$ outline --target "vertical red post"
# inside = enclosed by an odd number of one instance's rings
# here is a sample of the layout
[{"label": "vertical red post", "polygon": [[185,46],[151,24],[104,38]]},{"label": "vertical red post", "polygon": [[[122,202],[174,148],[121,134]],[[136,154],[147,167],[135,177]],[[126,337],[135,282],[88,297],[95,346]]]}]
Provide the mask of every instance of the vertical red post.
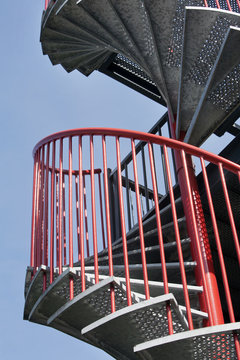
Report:
[{"label": "vertical red post", "polygon": [[139,231],[140,242],[141,252],[142,263],[143,273],[144,284],[145,290],[145,296],[147,301],[150,297],[149,287],[148,280],[147,265],[146,261],[145,246],[144,237],[142,220],[141,207],[139,189],[138,173],[137,168],[136,155],[135,144],[133,139],[131,139],[132,154],[135,185],[136,202],[138,219]]},{"label": "vertical red post", "polygon": [[36,189],[37,181],[36,183],[37,175],[37,157],[35,153],[34,159],[33,178],[33,184],[32,203],[32,214],[31,233],[31,240],[30,259],[30,267],[35,267],[34,258],[34,249],[36,245],[35,242],[36,242],[35,231],[35,222],[36,204]]},{"label": "vertical red post", "polygon": [[63,237],[64,255],[64,265],[68,264],[67,263],[67,252],[66,235],[66,208],[65,191],[65,186],[66,188],[65,180],[65,176],[63,173]]},{"label": "vertical red post", "polygon": [[228,6],[228,10],[231,11],[232,11],[232,10],[229,0],[226,0]]},{"label": "vertical red post", "polygon": [[93,240],[94,258],[95,278],[95,283],[99,282],[98,261],[98,257],[97,238],[96,217],[96,212],[95,195],[95,191],[94,170],[94,150],[93,139],[93,135],[91,135],[90,138],[90,168],[91,188],[91,195],[92,215],[92,222]]},{"label": "vertical red post", "polygon": [[124,211],[123,195],[122,190],[122,184],[121,165],[120,150],[119,137],[116,137],[116,142],[117,164],[118,185],[119,201],[120,210],[121,226],[122,237],[123,247],[124,261],[125,269],[126,289],[127,297],[127,301],[129,306],[132,305],[131,291],[130,280],[129,268],[128,257],[127,243],[126,232],[125,218]]},{"label": "vertical red post", "polygon": [[[196,271],[200,277],[203,284],[207,310],[209,317],[209,321],[210,325],[216,325],[224,323],[221,304],[213,263],[209,241],[207,234],[206,226],[199,193],[195,175],[192,167],[191,158],[186,159],[185,152],[181,149],[181,158],[183,166],[183,172],[184,178],[180,180],[186,184],[186,192],[183,196],[184,200],[183,204],[184,206],[189,235],[192,241],[191,244],[193,253],[199,267]],[[179,176],[182,172],[180,169]]]},{"label": "vertical red post", "polygon": [[56,173],[56,262],[58,269],[59,267],[59,175],[60,174]]},{"label": "vertical red post", "polygon": [[[69,267],[72,268],[73,266],[73,232],[72,213],[72,138],[70,135],[69,140],[69,174],[68,172],[69,180]],[[70,296],[70,300],[73,299],[74,295],[73,278],[74,277],[70,276],[69,281]]]},{"label": "vertical red post", "polygon": [[38,266],[39,266],[38,262],[39,242],[39,201],[40,181],[40,151],[39,148],[36,154],[37,162],[37,168],[36,191],[36,204],[35,223],[35,238],[34,255],[35,259],[34,264],[34,273],[35,273]]},{"label": "vertical red post", "polygon": [[[48,264],[48,203],[49,199],[48,198],[49,178],[49,157],[50,145],[48,142],[47,146],[46,163],[45,182],[45,190],[44,209],[44,264],[47,268]],[[47,286],[47,278],[46,273],[44,273],[43,282],[43,291],[45,291]]]},{"label": "vertical red post", "polygon": [[59,272],[59,276],[62,272],[62,221],[63,215],[62,217],[63,209],[62,203],[63,193],[63,138],[60,139],[60,144],[59,163],[59,221],[58,219],[59,227],[59,251],[58,256],[59,256],[58,260]]},{"label": "vertical red post", "polygon": [[78,189],[78,179],[76,174],[75,177],[75,188],[76,204],[76,218],[77,232],[77,236],[78,252],[78,260],[79,262],[81,257],[80,252],[80,233],[79,216],[79,206]]},{"label": "vertical red post", "polygon": [[86,241],[87,257],[91,256],[90,255],[89,246],[89,240],[88,225],[87,208],[86,190],[85,176],[83,173],[83,188],[84,204],[84,210],[85,226],[85,233]]},{"label": "vertical red post", "polygon": [[105,234],[104,227],[103,210],[102,193],[101,184],[101,180],[100,173],[98,173],[98,178],[99,190],[99,194],[100,210],[101,220],[102,236],[103,248],[104,250],[106,246],[105,243]]},{"label": "vertical red post", "polygon": [[79,146],[78,150],[79,156],[79,203],[80,223],[80,242],[81,270],[81,275],[82,291],[85,291],[86,287],[85,280],[85,271],[84,250],[84,241],[83,220],[83,215],[84,217],[83,210],[83,184],[82,163],[82,138],[83,137],[79,136]]},{"label": "vertical red post", "polygon": [[[164,293],[167,294],[169,293],[168,280],[167,273],[165,256],[163,239],[161,223],[158,194],[157,187],[155,169],[153,154],[152,145],[149,141],[148,143],[149,159],[152,179],[155,208],[156,219],[158,235],[160,254],[162,269],[162,275],[164,287]],[[166,307],[168,322],[169,335],[173,335],[173,324],[170,303],[166,303]]]},{"label": "vertical red post", "polygon": [[174,226],[175,237],[176,241],[179,261],[180,267],[181,276],[182,280],[184,296],[187,313],[188,322],[189,326],[189,330],[193,330],[193,322],[192,318],[191,309],[187,284],[184,262],[182,251],[181,242],[178,224],[177,214],[176,209],[173,189],[172,184],[171,174],[168,154],[167,149],[165,144],[163,147],[167,177],[169,192],[170,199],[172,211]]},{"label": "vertical red post", "polygon": [[52,143],[52,164],[51,183],[51,224],[50,243],[50,285],[53,281],[54,277],[54,211],[55,203],[54,205],[55,195],[55,139]]},{"label": "vertical red post", "polygon": [[[186,221],[188,233],[191,240],[191,247],[192,257],[197,263],[195,270],[195,275],[197,284],[204,287],[204,292],[199,297],[201,311],[208,312],[209,320],[203,322],[205,326],[223,324],[224,322],[220,298],[213,263],[209,241],[202,207],[201,200],[192,162],[191,156],[186,157],[184,152],[174,151],[175,161],[177,169],[178,178]],[[169,124],[172,138],[176,139],[174,119],[171,119],[171,115],[169,115]]]},{"label": "vertical red post", "polygon": [[41,148],[41,163],[40,190],[40,201],[39,206],[40,210],[39,221],[39,266],[43,264],[43,241],[44,213],[44,195],[45,197],[44,190],[44,185],[45,187],[44,175],[45,171],[44,164],[45,157],[44,144]]},{"label": "vertical red post", "polygon": [[[109,197],[108,178],[107,165],[106,144],[106,140],[104,135],[102,138],[103,157],[104,185],[105,198],[106,220],[107,231],[108,253],[109,272],[109,276],[114,276],[113,265],[112,248],[111,227],[110,214]],[[114,287],[113,284],[110,288],[111,305],[111,309],[112,313],[116,311],[115,304],[115,298]]]}]

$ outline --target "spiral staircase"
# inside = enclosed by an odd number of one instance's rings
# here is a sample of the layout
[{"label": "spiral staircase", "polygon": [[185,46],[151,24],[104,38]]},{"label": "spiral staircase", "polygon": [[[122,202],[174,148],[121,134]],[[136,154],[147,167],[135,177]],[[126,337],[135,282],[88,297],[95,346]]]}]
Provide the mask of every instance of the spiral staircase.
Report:
[{"label": "spiral staircase", "polygon": [[[172,189],[172,184],[168,178],[168,188],[174,191],[155,198],[155,204],[126,232],[122,226],[118,236],[112,236],[107,248],[74,262],[62,265],[56,263],[51,273],[49,264],[42,261],[42,253],[33,260],[26,274],[24,319],[52,327],[102,349],[117,359],[240,359],[239,341],[240,325],[239,245],[238,240],[240,226],[239,213],[240,192],[239,183],[240,178],[239,135],[222,155],[235,162],[235,174],[224,171],[235,232],[235,248],[232,240],[233,226],[226,218],[229,208],[225,203],[221,179],[215,165],[209,164],[206,169],[208,175],[230,290],[235,321],[229,321],[228,304],[219,263],[219,249],[215,242],[215,231],[211,218],[204,174],[200,173],[197,179],[216,276],[224,321],[209,327],[209,312],[202,305],[205,285],[196,278],[198,261],[193,255],[184,199],[178,182]],[[240,4],[238,0],[226,1],[176,0],[58,0],[49,2],[42,19],[41,40],[43,53],[48,55],[53,65],[61,64],[68,73],[76,69],[88,77],[94,70],[103,71],[107,64],[114,64],[138,80],[135,89],[155,97],[159,102],[167,104],[169,120],[172,124],[172,136],[188,145],[199,146],[232,116],[234,122],[240,103]],[[37,161],[42,172],[49,170],[49,163],[45,163],[44,149],[39,151]],[[36,218],[34,214],[33,227],[34,239],[41,235],[41,230],[36,231]],[[159,213],[161,219],[162,249],[159,237]],[[111,243],[112,273],[109,269],[110,258],[109,249]],[[172,331],[169,326],[169,308],[172,316]],[[35,252],[43,250],[43,245],[37,250],[38,245],[32,245]],[[47,196],[45,187],[39,198]],[[167,274],[168,288],[164,279]],[[190,302],[187,306],[186,292]],[[42,142],[39,149],[48,143]],[[37,214],[41,217],[41,207]],[[191,317],[193,326],[189,326]],[[176,231],[180,234],[177,240]],[[144,274],[144,260],[146,265]]]}]

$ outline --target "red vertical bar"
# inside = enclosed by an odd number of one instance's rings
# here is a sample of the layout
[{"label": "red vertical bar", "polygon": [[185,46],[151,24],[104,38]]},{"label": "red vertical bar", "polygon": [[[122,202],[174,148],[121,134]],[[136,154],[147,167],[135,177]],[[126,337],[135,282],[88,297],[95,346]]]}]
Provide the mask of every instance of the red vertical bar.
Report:
[{"label": "red vertical bar", "polygon": [[93,240],[94,258],[95,278],[95,283],[99,283],[98,263],[98,255],[97,240],[96,219],[96,212],[95,195],[95,191],[94,170],[94,152],[93,137],[91,134],[90,139],[90,168],[91,188],[91,195],[92,215],[92,220]]},{"label": "red vertical bar", "polygon": [[229,11],[233,11],[232,10],[229,0],[226,0],[228,7]]},{"label": "red vertical bar", "polygon": [[86,287],[85,278],[85,270],[84,249],[84,243],[83,216],[84,216],[83,211],[83,184],[82,163],[82,138],[83,137],[79,136],[79,146],[78,150],[79,156],[79,203],[80,223],[80,252],[81,260],[81,275],[82,291],[85,291]]},{"label": "red vertical bar", "polygon": [[40,216],[39,225],[39,267],[42,263],[43,265],[43,222],[44,216],[43,212],[44,208],[44,146],[42,146],[41,151],[41,167],[40,186],[40,200],[39,204],[40,212],[39,218]]},{"label": "red vertical bar", "polygon": [[103,245],[103,249],[105,249],[106,245],[105,244],[105,236],[104,225],[103,212],[102,195],[101,184],[101,180],[100,173],[98,173],[99,192],[100,209],[101,220],[102,236]]},{"label": "red vertical bar", "polygon": [[204,0],[204,3],[205,7],[209,7],[208,6],[207,0]]},{"label": "red vertical bar", "polygon": [[145,296],[147,300],[150,298],[149,286],[148,281],[148,277],[146,260],[145,247],[143,229],[140,198],[139,189],[138,173],[137,170],[136,153],[134,139],[131,139],[132,155],[133,163],[135,186],[136,202],[138,219],[139,229],[140,242],[141,250],[141,254],[143,271],[143,275],[145,291]]},{"label": "red vertical bar", "polygon": [[218,0],[214,0],[216,1],[217,8],[220,9],[221,9],[220,4],[219,6],[219,1]]},{"label": "red vertical bar", "polygon": [[54,278],[54,210],[55,190],[55,139],[52,143],[52,164],[51,183],[51,225],[50,244],[50,284],[53,282]]},{"label": "red vertical bar", "polygon": [[59,176],[60,175],[56,174],[56,257],[57,267],[59,267]]},{"label": "red vertical bar", "polygon": [[[107,172],[107,162],[106,147],[106,143],[105,136],[102,137],[103,158],[104,180],[105,203],[105,204],[107,233],[108,251],[109,274],[109,276],[113,276],[114,273],[113,268],[112,245],[111,230],[110,212],[109,199],[108,177]],[[114,286],[110,287],[111,309],[112,313],[116,311],[115,303],[115,299]]]},{"label": "red vertical bar", "polygon": [[59,224],[59,251],[58,256],[59,276],[62,272],[62,232],[63,234],[62,228],[63,208],[62,204],[63,200],[63,154],[63,138],[60,139],[60,144],[59,163],[59,218],[58,222]]},{"label": "red vertical bar", "polygon": [[240,0],[236,0],[237,3],[240,10]]},{"label": "red vertical bar", "polygon": [[79,207],[78,190],[78,179],[76,174],[75,177],[75,188],[76,204],[76,219],[77,231],[77,235],[78,251],[78,260],[79,262],[81,257],[80,254],[80,234],[79,217]]},{"label": "red vertical bar", "polygon": [[[187,197],[189,202],[189,209],[190,207],[189,215],[191,214],[192,229],[194,234],[194,240],[195,238],[194,244],[195,244],[198,257],[199,266],[204,289],[204,293],[206,300],[207,311],[209,316],[209,320],[210,326],[215,325],[219,323],[218,317],[215,313],[216,307],[214,310],[212,307],[215,302],[214,300],[215,296],[215,289],[209,290],[211,289],[211,285],[209,281],[206,277],[209,273],[208,269],[205,270],[206,263],[204,263],[202,251],[199,238],[198,229],[195,211],[194,209],[193,196],[191,188],[185,152],[182,149],[180,153],[181,155],[182,161],[187,193]],[[220,318],[220,323],[224,322],[222,318]],[[220,311],[221,309],[221,303],[220,305]]]},{"label": "red vertical bar", "polygon": [[233,215],[231,207],[231,205],[229,197],[226,183],[222,165],[220,162],[218,166],[219,167],[219,171],[223,189],[225,200],[229,218],[232,231],[232,233],[236,249],[237,256],[239,264],[240,266],[240,247],[237,232]]},{"label": "red vertical bar", "polygon": [[117,164],[118,185],[119,199],[120,212],[121,226],[122,237],[123,247],[123,251],[124,259],[125,271],[126,287],[127,301],[129,306],[132,305],[131,291],[130,280],[129,268],[128,257],[127,243],[126,234],[126,227],[125,223],[124,206],[123,199],[122,186],[121,165],[120,150],[119,137],[116,137],[116,142]]},{"label": "red vertical bar", "polygon": [[83,173],[83,184],[84,200],[84,210],[85,226],[85,231],[86,241],[87,257],[91,256],[90,255],[89,246],[89,240],[88,225],[87,208],[86,190],[85,177],[85,176]]},{"label": "red vertical bar", "polygon": [[47,9],[49,2],[49,0],[45,0],[45,11]]},{"label": "red vertical bar", "polygon": [[[73,265],[73,233],[72,214],[72,138],[70,135],[69,140],[69,188],[69,265],[72,269]],[[69,278],[70,296],[70,301],[74,296],[73,279],[72,277]]]},{"label": "red vertical bar", "polygon": [[182,251],[180,236],[178,224],[177,215],[174,196],[172,184],[171,174],[168,154],[167,149],[165,144],[163,148],[166,168],[168,184],[170,199],[172,211],[174,226],[175,235],[177,247],[179,262],[182,281],[183,287],[184,296],[187,313],[188,322],[189,326],[189,330],[193,330],[193,322],[192,318],[191,309],[187,284],[184,262]]},{"label": "red vertical bar", "polygon": [[40,148],[37,152],[36,156],[37,158],[37,174],[36,197],[36,205],[35,224],[35,244],[34,251],[35,255],[34,268],[34,273],[39,265],[38,262],[39,241],[39,200],[40,182]]},{"label": "red vertical bar", "polygon": [[33,184],[32,203],[32,215],[31,234],[31,240],[30,259],[30,267],[35,267],[34,258],[34,249],[36,245],[35,243],[36,239],[35,234],[35,222],[36,204],[36,198],[37,172],[37,157],[35,153],[34,159],[33,178]]},{"label": "red vertical bar", "polygon": [[66,207],[65,202],[66,204],[65,197],[65,186],[66,188],[65,181],[65,176],[63,173],[63,237],[64,255],[64,265],[68,264],[67,263],[67,252],[66,235]]},{"label": "red vertical bar", "polygon": [[[44,212],[44,264],[47,268],[48,264],[48,196],[49,176],[49,155],[50,145],[48,142],[47,146],[46,163],[45,182],[45,193]],[[43,291],[45,291],[47,286],[47,277],[45,272],[44,275]]]},{"label": "red vertical bar", "polygon": [[[160,253],[162,268],[162,274],[164,286],[164,290],[165,294],[169,294],[168,280],[167,273],[165,256],[163,239],[161,223],[158,194],[157,187],[155,169],[154,161],[153,156],[152,145],[149,141],[148,143],[149,159],[150,163],[151,175],[152,177],[153,191],[155,207],[156,219],[158,234]],[[167,302],[166,307],[168,322],[169,335],[173,335],[173,324],[172,319],[171,308],[169,302],[168,304]]]}]

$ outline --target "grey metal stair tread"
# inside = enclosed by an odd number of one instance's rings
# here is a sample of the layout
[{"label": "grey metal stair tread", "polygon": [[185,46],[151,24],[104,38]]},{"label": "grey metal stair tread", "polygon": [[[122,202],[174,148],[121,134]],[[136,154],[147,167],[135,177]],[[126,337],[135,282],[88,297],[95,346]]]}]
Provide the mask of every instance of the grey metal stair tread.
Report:
[{"label": "grey metal stair tread", "polygon": [[86,336],[91,335],[103,342],[111,345],[131,359],[136,359],[138,355],[134,356],[132,350],[134,345],[141,341],[154,338],[168,334],[168,329],[166,315],[166,301],[170,301],[172,311],[174,327],[175,331],[184,331],[187,327],[186,320],[178,306],[177,302],[172,294],[167,294],[156,298],[144,301],[122,309],[103,318],[93,323],[82,329],[82,334]]},{"label": "grey metal stair tread", "polygon": [[182,24],[182,18],[180,23],[178,20],[180,11],[184,18],[184,7],[186,2],[175,0],[169,0],[164,2],[155,0],[145,0],[146,7],[151,20],[153,33],[155,38],[156,48],[161,64],[164,81],[164,87],[165,85],[168,99],[168,107],[171,109],[172,113],[176,113],[177,105],[177,97],[180,68],[177,60],[178,54],[181,50],[181,46],[175,44],[177,37],[181,44],[182,30],[181,28]]},{"label": "grey metal stair tread", "polygon": [[[184,332],[146,342],[140,343],[134,347],[134,352],[139,352],[144,356],[145,352],[149,357],[149,355],[154,359],[162,358],[167,360],[171,360],[177,356],[181,360],[192,360],[193,353],[195,353],[195,360],[212,359],[215,355],[217,351],[221,351],[221,356],[226,353],[226,346],[228,346],[231,353],[230,359],[236,359],[235,348],[232,332],[236,331],[239,335],[240,331],[240,323],[238,323],[213,326]],[[218,341],[215,340],[221,340],[222,346],[219,347]],[[201,347],[201,352],[197,351]],[[215,342],[212,341],[214,337]]]},{"label": "grey metal stair tread", "polygon": [[[166,265],[168,276],[168,280],[171,282],[176,282],[181,281],[180,269],[179,268],[179,263],[167,263]],[[148,278],[150,280],[161,280],[162,274],[162,268],[161,264],[156,263],[156,264],[147,264]],[[142,264],[130,264],[129,267],[130,277],[135,278],[142,279],[143,277]],[[186,274],[188,282],[192,284],[194,281],[194,269],[197,263],[193,262],[184,262]],[[120,277],[125,275],[125,270],[124,265],[113,265],[114,274],[116,277],[120,276]],[[105,275],[109,275],[109,267],[101,265],[97,268],[99,268],[99,273]],[[86,272],[94,272],[94,266],[86,266]]]},{"label": "grey metal stair tread", "polygon": [[[240,86],[236,84],[240,81],[240,28],[230,27],[227,34],[209,78],[201,97],[199,104],[195,112],[189,128],[183,141],[197,146],[204,142],[211,134],[235,109],[240,103],[240,95],[239,97]],[[207,115],[208,121],[204,121]],[[240,15],[239,18],[239,27],[240,25]]]},{"label": "grey metal stair tread", "polygon": [[34,270],[33,267],[29,266],[28,266],[26,270],[25,282],[24,291],[24,297],[26,298],[27,293],[32,281],[33,271]]},{"label": "grey metal stair tread", "polygon": [[116,309],[127,306],[127,303],[125,291],[114,277],[107,277],[107,278],[92,286],[69,301],[63,306],[59,309],[48,319],[47,324],[52,326],[52,324],[56,324],[60,321],[74,327],[79,330],[90,323],[100,318],[105,316],[111,312],[110,299],[110,284],[114,285],[115,291]]},{"label": "grey metal stair tread", "polygon": [[107,50],[103,50],[101,51],[94,53],[96,54],[93,53],[88,56],[79,57],[79,59],[77,56],[66,61],[62,61],[61,63],[64,68],[69,72],[70,72],[77,69],[86,75],[86,76],[91,72],[97,67],[102,65],[110,55],[108,51]]},{"label": "grey metal stair tread", "polygon": [[[153,229],[156,229],[156,216],[155,211],[156,210],[152,209],[142,218],[143,222],[143,227],[144,233],[145,233]],[[172,211],[171,204],[168,204],[168,205],[161,209],[160,210],[162,229],[164,229],[173,225],[169,225],[172,221]],[[138,224],[136,224],[127,234],[127,239],[129,239],[133,237],[133,236],[137,236],[139,232]],[[181,198],[177,198],[175,201],[175,205],[177,210],[177,212],[182,214],[182,203]],[[122,238],[118,238],[112,245],[116,245],[122,241]],[[180,220],[183,220],[182,216]],[[160,202],[161,204],[161,199]]]},{"label": "grey metal stair tread", "polygon": [[[201,318],[202,319],[208,319],[208,314],[205,312],[195,309],[191,308],[191,313],[193,318],[197,319]],[[185,315],[187,311],[186,312],[186,307],[182,305],[179,305],[180,308]]]},{"label": "grey metal stair tread", "polygon": [[42,47],[43,52],[44,56],[46,54],[50,55],[53,54],[62,54],[74,52],[83,53],[88,52],[90,53],[95,50],[94,49],[88,46],[79,46],[78,42],[74,43],[73,42],[71,43],[66,44],[64,43],[58,44],[57,49],[56,47],[56,43],[50,43],[49,46],[46,46]]},{"label": "grey metal stair tread", "polygon": [[101,56],[95,59],[92,59],[91,62],[88,62],[84,64],[82,62],[78,67],[77,65],[76,69],[86,76],[90,75],[94,70],[99,69],[102,65],[104,63],[108,60],[109,56],[110,55],[108,51],[105,51]]},{"label": "grey metal stair tread", "polygon": [[[159,281],[153,281],[149,280],[148,282],[150,291],[150,296],[152,297],[156,297],[160,295],[163,295],[164,287],[164,283]],[[140,279],[138,279],[130,278],[131,290],[138,293],[142,293],[143,294],[145,292],[144,287],[144,281]],[[182,292],[183,290],[183,285],[178,283],[168,283],[170,293],[175,293]],[[203,292],[203,287],[201,286],[191,285],[187,285],[188,290],[189,294],[198,294]],[[116,277],[117,280],[121,283],[125,284],[126,280],[124,277]],[[99,275],[100,280],[101,279],[105,279],[109,276],[103,275]],[[91,277],[94,278],[94,274],[86,273],[86,275]]]},{"label": "grey metal stair tread", "polygon": [[[160,261],[160,250],[159,245],[154,245],[152,246],[146,246],[145,249],[146,258],[148,263],[154,263]],[[178,259],[177,251],[176,242],[172,242],[164,244],[165,253],[167,261],[172,261]],[[136,263],[141,262],[141,250],[140,245],[133,250],[129,250],[129,245],[128,248],[128,254],[129,262],[132,264]],[[191,257],[190,252],[189,246],[190,242],[190,238],[181,240],[185,260],[186,260],[186,256]],[[117,265],[119,261],[123,263],[123,252],[115,254],[113,250],[113,263]],[[108,255],[102,257],[100,253],[98,257],[99,264],[103,264],[103,262],[108,262]],[[86,266],[94,262],[94,258],[89,261],[85,262]]]},{"label": "grey metal stair tread", "polygon": [[[53,54],[49,54],[49,59],[50,57],[52,64],[57,64],[67,62],[70,64],[78,63],[81,64],[86,64],[90,62],[95,58],[105,56],[105,52],[106,51],[97,49],[94,51],[87,51],[83,52],[80,50],[62,52]],[[78,65],[72,65],[73,67]]]},{"label": "grey metal stair tread", "polygon": [[[145,7],[145,1],[140,2],[137,0],[131,0],[131,3],[127,0],[117,1],[119,0],[111,0],[111,1],[126,27],[131,35],[131,36],[138,48],[147,66],[148,73],[150,74],[152,79],[156,84],[161,94],[166,98],[166,93],[164,81],[160,62],[157,51],[155,51],[156,45],[152,30],[151,22]],[[144,64],[140,63],[139,66],[144,66]]]},{"label": "grey metal stair tread", "polygon": [[[78,276],[79,280],[80,281],[76,282],[76,269],[69,268],[66,270],[54,280],[54,281],[38,299],[32,309],[29,315],[28,320],[36,322],[42,322],[46,324],[48,318],[54,313],[68,301],[69,301],[69,280],[71,276],[74,280],[74,295],[76,296],[81,290],[81,282]],[[86,287],[92,286],[92,282],[89,282],[86,278]]]},{"label": "grey metal stair tread", "polygon": [[47,267],[45,265],[41,265],[38,269],[33,278],[27,292],[25,301],[24,312],[24,319],[28,319],[29,312],[30,312],[33,306],[41,294],[43,290],[43,271],[47,271]]},{"label": "grey metal stair tread", "polygon": [[191,7],[186,7],[186,17],[182,58],[182,64],[179,95],[178,102],[177,135],[181,131],[187,131],[209,76],[225,37],[227,31],[230,25],[235,25],[240,22],[240,16],[236,13],[218,9]]},{"label": "grey metal stair tread", "polygon": [[[84,8],[86,10],[110,33],[115,37],[118,43],[122,44],[122,48],[120,52],[130,58],[134,61],[138,63],[142,63],[143,61],[142,57],[137,47],[132,38],[118,14],[114,8],[113,3],[109,0],[90,0],[92,1],[86,0],[80,3]],[[146,67],[143,65],[144,69]]]},{"label": "grey metal stair tread", "polygon": [[[171,222],[167,224],[162,226],[162,231],[164,239],[164,244],[165,248],[175,246],[175,241],[174,224],[175,223]],[[153,229],[155,230],[150,230],[144,233],[145,245],[147,247],[152,245],[158,243],[158,233],[157,229]],[[186,232],[186,228],[185,217],[178,219],[178,224],[180,233],[183,237],[187,236]],[[136,242],[140,242],[140,238],[141,237],[137,236],[136,237],[128,239],[127,242],[128,250],[135,249],[136,247]],[[113,253],[117,251],[122,249],[122,243],[115,245],[112,246]],[[102,254],[107,253],[107,249],[106,251],[102,252]]]},{"label": "grey metal stair tread", "polygon": [[78,36],[66,33],[61,29],[56,29],[48,27],[44,28],[44,32],[41,33],[40,41],[45,44],[45,43],[48,44],[52,42],[54,44],[60,44],[64,42],[70,42],[68,43],[76,42],[80,45],[87,46],[94,48],[94,44],[89,43],[89,41],[79,38]]}]

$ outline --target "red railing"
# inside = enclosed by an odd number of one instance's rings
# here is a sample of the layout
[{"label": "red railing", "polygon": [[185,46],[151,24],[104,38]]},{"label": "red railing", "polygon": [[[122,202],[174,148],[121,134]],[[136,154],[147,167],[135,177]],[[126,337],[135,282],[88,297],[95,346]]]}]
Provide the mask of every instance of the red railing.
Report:
[{"label": "red railing", "polygon": [[[240,10],[240,0],[200,0],[202,1],[202,5],[206,7],[216,8],[225,10],[239,12]],[[50,3],[54,3],[57,1],[55,0],[45,0],[45,10],[47,9],[50,4]],[[188,5],[188,3],[186,0],[186,5]]]},{"label": "red railing", "polygon": [[[159,197],[159,188],[164,181],[166,171],[169,193],[165,192],[170,201],[174,231],[189,329],[194,328],[191,310],[186,270],[177,215],[175,192],[172,182],[174,171],[170,150],[177,152],[181,156],[185,180],[188,185],[187,199],[182,200],[192,205],[194,193],[188,180],[188,167],[186,159],[193,155],[195,161],[201,166],[203,181],[201,192],[207,201],[204,215],[210,218],[214,237],[211,241],[217,249],[217,258],[221,271],[221,279],[224,289],[221,299],[222,305],[226,300],[227,312],[230,322],[235,322],[239,312],[233,304],[229,282],[229,277],[239,275],[230,273],[225,264],[225,259],[222,247],[224,242],[218,222],[216,206],[212,197],[206,165],[206,162],[213,163],[217,172],[227,210],[224,221],[231,230],[235,251],[231,254],[233,261],[240,264],[240,249],[235,214],[232,209],[231,202],[226,183],[226,177],[232,176],[238,184],[240,177],[240,166],[216,155],[182,142],[147,133],[115,129],[89,128],[60,132],[47,137],[38,143],[33,151],[34,161],[32,228],[30,265],[33,269],[33,276],[42,263],[49,269],[50,285],[54,280],[54,274],[61,274],[67,267],[81,266],[81,291],[85,291],[85,259],[93,256],[95,283],[99,281],[101,270],[99,266],[99,253],[106,247],[105,238],[107,242],[109,276],[114,276],[114,263],[112,251],[112,242],[122,243],[127,299],[128,305],[132,305],[132,299],[128,250],[128,233],[125,222],[127,205],[126,190],[122,182],[124,168],[121,163],[124,151],[132,150],[132,171],[128,170],[135,185],[135,196],[136,204],[134,210],[138,220],[137,225],[131,230],[138,234],[140,239],[141,260],[146,299],[150,298],[146,251],[147,241],[144,237],[143,223],[145,218],[155,212],[161,265],[159,280],[163,281],[165,294],[169,293],[169,284],[164,243],[163,225],[164,217],[161,217]],[[150,189],[153,195],[154,207],[144,216],[139,183],[143,177],[143,172],[148,178],[148,184],[152,183]],[[197,243],[198,258],[203,262],[196,267],[197,276],[201,281],[208,314],[211,321],[208,292],[204,263],[204,249]],[[118,207],[118,211],[120,218],[121,236],[118,240],[113,238],[112,219],[114,208]],[[117,182],[113,191],[119,202],[112,204],[111,183],[109,167],[115,168],[117,164]],[[147,144],[148,152],[145,152],[144,170],[140,160],[142,155],[136,153],[135,141],[141,141]],[[173,334],[173,327],[170,304],[165,304],[168,316],[169,334]],[[114,288],[111,286],[111,312],[115,311]],[[70,299],[74,298],[73,280],[70,276]],[[47,271],[44,271],[43,291],[47,285]],[[153,159],[153,149],[158,149],[159,158]],[[158,165],[162,163],[162,153],[164,158],[165,169]],[[239,355],[239,345],[235,334],[236,347]]]}]

